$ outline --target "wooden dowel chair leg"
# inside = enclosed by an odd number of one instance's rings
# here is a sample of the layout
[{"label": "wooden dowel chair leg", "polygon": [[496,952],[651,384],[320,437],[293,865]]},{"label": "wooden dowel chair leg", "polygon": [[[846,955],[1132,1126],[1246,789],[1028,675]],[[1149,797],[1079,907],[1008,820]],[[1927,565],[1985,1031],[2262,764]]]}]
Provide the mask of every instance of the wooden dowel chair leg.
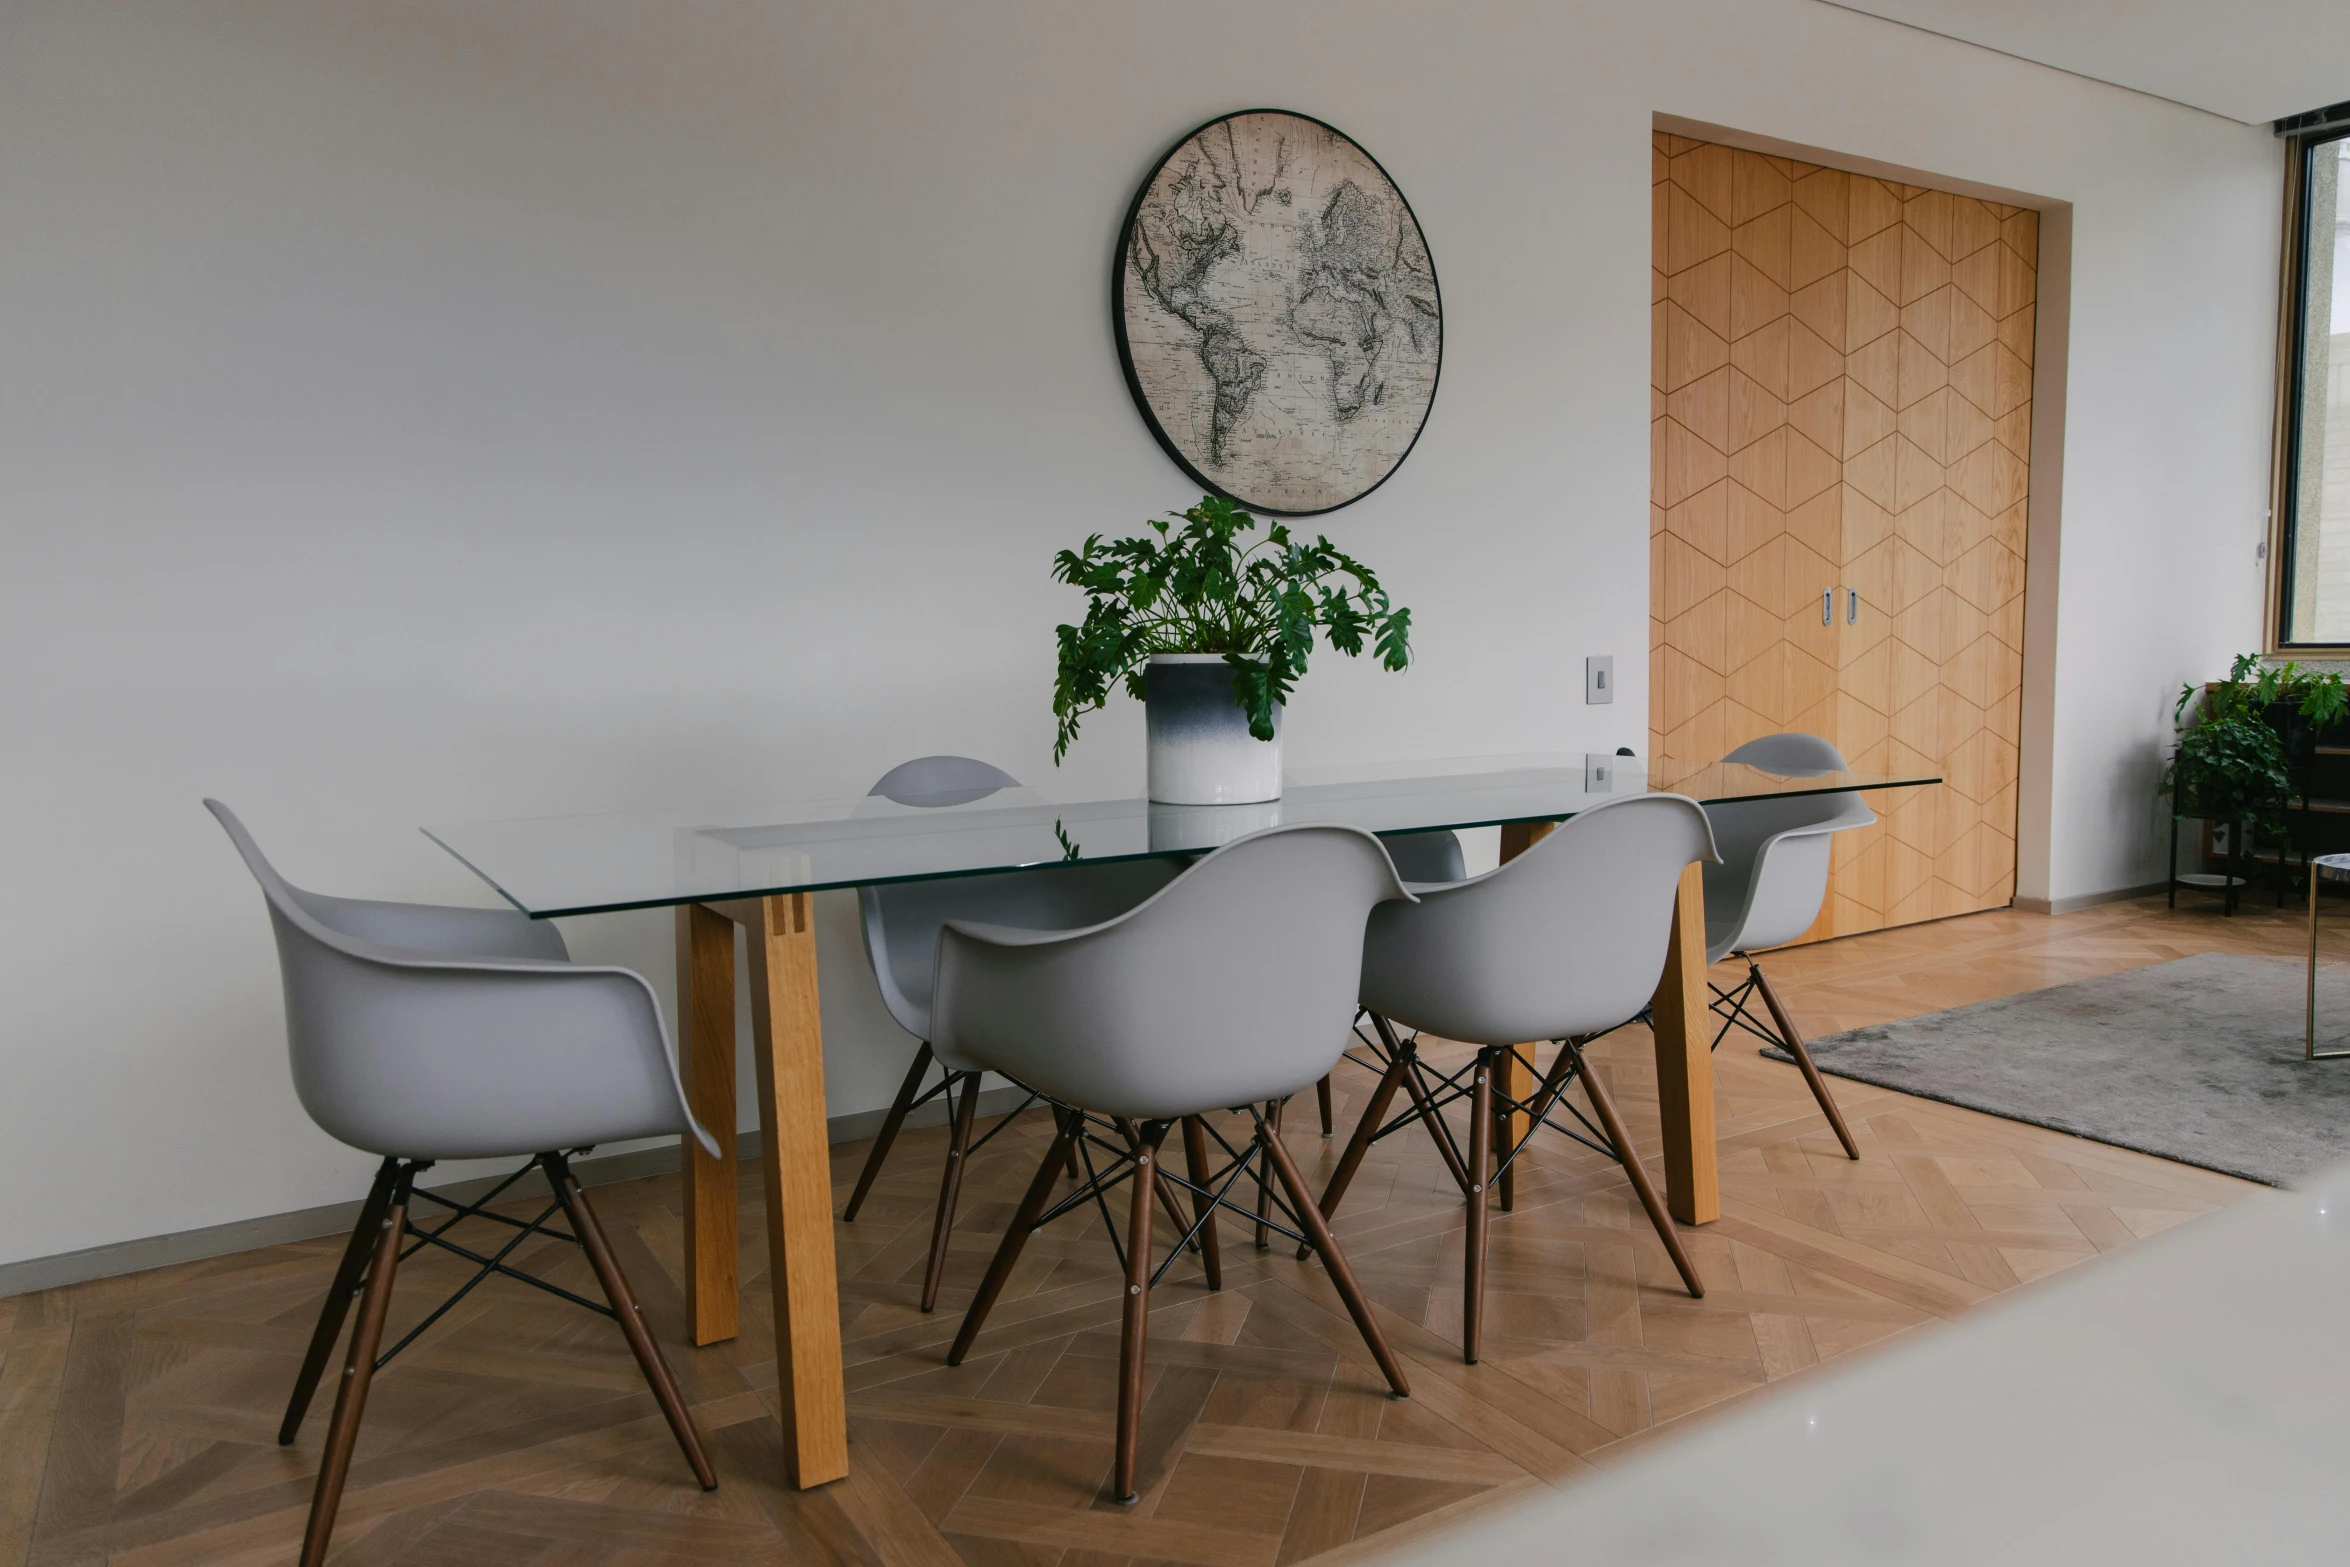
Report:
[{"label": "wooden dowel chair leg", "polygon": [[1397,1041],[1387,1020],[1374,1012],[1372,1018],[1383,1042],[1392,1054],[1401,1054],[1407,1058],[1403,1085],[1446,1166],[1466,1196],[1473,1184],[1451,1142],[1445,1134],[1441,1118],[1419,1079],[1413,1054]]},{"label": "wooden dowel chair leg", "polygon": [[387,1157],[380,1166],[328,1292],[278,1434],[279,1445],[290,1445],[295,1439],[317,1385],[339,1339],[351,1302],[359,1288],[393,1192],[399,1161]]},{"label": "wooden dowel chair leg", "polygon": [[1504,1213],[1514,1211],[1516,1164],[1514,1159],[1515,1139],[1512,1135],[1514,1115],[1504,1096],[1523,1097],[1524,1068],[1513,1047],[1501,1052],[1496,1064],[1494,1116],[1495,1122],[1492,1132],[1493,1155],[1499,1173],[1491,1178]]},{"label": "wooden dowel chair leg", "polygon": [[1410,1389],[1403,1371],[1321,1213],[1310,1200],[1305,1183],[1287,1151],[1276,1139],[1267,1142],[1266,1151],[1337,1291],[1397,1397],[1409,1397]]},{"label": "wooden dowel chair leg", "polygon": [[1113,1496],[1119,1503],[1132,1504],[1140,1499],[1135,1485],[1144,1387],[1153,1218],[1158,1153],[1168,1129],[1165,1122],[1146,1122],[1140,1130],[1130,1203],[1126,1290],[1123,1306]]},{"label": "wooden dowel chair leg", "polygon": [[950,1144],[944,1163],[921,1299],[921,1311],[933,1312],[941,1285],[963,1170],[968,1154],[982,1076],[977,1073],[963,1074],[959,1101],[949,1092],[953,1113],[950,1123]]},{"label": "wooden dowel chair leg", "polygon": [[1861,1158],[1856,1144],[1803,1039],[1764,972],[1756,965],[1753,969],[1754,978],[1782,1039],[1799,1067],[1817,1102],[1849,1158],[1857,1162]]},{"label": "wooden dowel chair leg", "polygon": [[922,1042],[878,1133],[850,1198],[843,1211],[843,1223],[854,1221],[889,1153],[933,1059],[930,1044]]},{"label": "wooden dowel chair leg", "polygon": [[1321,1136],[1326,1139],[1333,1135],[1333,1095],[1331,1075],[1326,1073],[1317,1083],[1316,1087]]},{"label": "wooden dowel chair leg", "polygon": [[1667,1249],[1692,1298],[1703,1298],[1704,1288],[1678,1234],[1632,1144],[1611,1096],[1591,1071],[1576,1042],[1569,1040],[1564,1047],[1574,1053],[1574,1063],[1603,1126],[1658,1236]]},{"label": "wooden dowel chair leg", "polygon": [[1464,1252],[1463,1362],[1475,1365],[1481,1349],[1482,1303],[1489,1222],[1488,1192],[1493,1118],[1493,1051],[1481,1049],[1474,1064],[1470,1127],[1468,1213]]},{"label": "wooden dowel chair leg", "polygon": [[[1388,1113],[1396,1094],[1402,1086],[1408,1063],[1399,1052],[1391,1056],[1387,1069],[1376,1088],[1320,1200],[1318,1212],[1325,1220],[1333,1217]],[[1303,1259],[1307,1248],[1301,1247],[1298,1256]]]},{"label": "wooden dowel chair leg", "polygon": [[[1254,1242],[1258,1250],[1268,1250],[1270,1232],[1266,1220],[1269,1215],[1271,1202],[1270,1193],[1273,1178],[1269,1168],[1260,1163],[1257,1176],[1257,1221],[1254,1228]],[[1265,1136],[1277,1139],[1280,1135],[1283,1109],[1286,1099],[1268,1101],[1264,1115]]]},{"label": "wooden dowel chair leg", "polygon": [[[1195,1189],[1192,1199],[1195,1223],[1200,1225],[1198,1243],[1204,1266],[1208,1288],[1213,1292],[1221,1289],[1220,1246],[1217,1223],[1212,1214],[1216,1205],[1212,1196]],[[1205,1188],[1209,1185],[1210,1169],[1204,1126],[1198,1117],[1185,1117],[1182,1126],[1188,1179],[1194,1188]]]},{"label": "wooden dowel chair leg", "polygon": [[644,1377],[664,1417],[704,1492],[717,1489],[718,1480],[672,1371],[650,1331],[614,1254],[563,1154],[542,1155],[551,1182]]},{"label": "wooden dowel chair leg", "polygon": [[947,1356],[949,1366],[962,1364],[1018,1259],[1031,1230],[1045,1208],[1082,1123],[1078,1112],[1055,1109],[1056,1137],[1048,1149],[1003,1238]]},{"label": "wooden dowel chair leg", "polygon": [[[1178,1237],[1188,1232],[1190,1224],[1185,1218],[1179,1192],[1172,1180],[1165,1175],[1164,1166],[1155,1166],[1154,1183],[1157,1188],[1157,1202]],[[1115,1123],[1126,1140],[1131,1151],[1140,1147],[1138,1123],[1125,1118],[1116,1118]],[[1194,1251],[1199,1249],[1197,1241],[1191,1243]]]},{"label": "wooden dowel chair leg", "polygon": [[373,1252],[316,1482],[300,1558],[300,1567],[319,1567],[324,1562],[351,1461],[382,1336],[399,1258],[414,1167],[403,1163],[397,1171],[374,1241]]}]

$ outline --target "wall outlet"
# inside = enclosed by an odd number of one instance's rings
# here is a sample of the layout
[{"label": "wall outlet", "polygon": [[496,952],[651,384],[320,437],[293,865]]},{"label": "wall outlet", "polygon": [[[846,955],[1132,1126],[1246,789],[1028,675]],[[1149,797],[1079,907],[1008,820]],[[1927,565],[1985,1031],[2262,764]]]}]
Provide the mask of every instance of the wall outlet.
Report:
[{"label": "wall outlet", "polygon": [[1614,660],[1612,655],[1587,656],[1585,686],[1587,706],[1613,703],[1615,692]]}]

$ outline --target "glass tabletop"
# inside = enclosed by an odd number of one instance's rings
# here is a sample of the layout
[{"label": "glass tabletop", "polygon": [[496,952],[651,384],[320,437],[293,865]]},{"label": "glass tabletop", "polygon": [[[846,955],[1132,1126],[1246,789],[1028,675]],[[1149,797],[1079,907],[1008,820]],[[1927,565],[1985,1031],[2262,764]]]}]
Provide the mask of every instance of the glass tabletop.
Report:
[{"label": "glass tabletop", "polygon": [[1026,786],[977,795],[900,801],[874,796],[796,802],[727,813],[651,813],[522,819],[425,828],[429,836],[530,916],[553,917],[1073,864],[1196,854],[1273,825],[1333,822],[1384,834],[1564,820],[1608,798],[1657,791],[1685,794],[1707,804],[1796,795],[1916,787],[1940,782],[1937,775],[1837,772],[1787,776],[1739,764],[1690,765],[1597,754],[1470,758],[1292,771],[1281,799],[1260,804],[1198,807],[1162,805],[1138,798],[1056,801]]}]

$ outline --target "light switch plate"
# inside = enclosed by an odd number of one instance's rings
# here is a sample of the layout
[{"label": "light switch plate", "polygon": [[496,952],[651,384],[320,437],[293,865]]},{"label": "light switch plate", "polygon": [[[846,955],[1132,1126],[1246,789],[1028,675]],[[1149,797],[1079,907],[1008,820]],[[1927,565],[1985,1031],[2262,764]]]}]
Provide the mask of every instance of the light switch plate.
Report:
[{"label": "light switch plate", "polygon": [[1614,659],[1612,655],[1595,655],[1586,658],[1586,705],[1612,704],[1615,694],[1615,680]]}]

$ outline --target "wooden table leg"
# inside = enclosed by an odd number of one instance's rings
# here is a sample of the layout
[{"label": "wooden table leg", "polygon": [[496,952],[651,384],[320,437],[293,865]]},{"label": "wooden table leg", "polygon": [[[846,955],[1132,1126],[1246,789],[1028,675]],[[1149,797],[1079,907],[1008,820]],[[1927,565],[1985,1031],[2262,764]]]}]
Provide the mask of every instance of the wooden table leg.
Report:
[{"label": "wooden table leg", "polygon": [[[1503,1096],[1522,1103],[1531,1099],[1537,1080],[1529,1061],[1533,1054],[1532,1045],[1523,1045],[1502,1051],[1497,1059],[1494,1084],[1497,1108],[1496,1124],[1496,1159],[1507,1159],[1532,1130],[1531,1117],[1525,1112],[1500,1106]],[[1500,1209],[1513,1212],[1517,1166],[1514,1161],[1504,1169],[1495,1183]]]},{"label": "wooden table leg", "polygon": [[1702,872],[1701,865],[1693,862],[1682,871],[1664,973],[1651,1003],[1667,1181],[1667,1205],[1675,1219],[1688,1224],[1709,1223],[1720,1215]]},{"label": "wooden table leg", "polygon": [[811,895],[802,892],[718,906],[748,928],[754,1045],[757,1066],[763,1178],[781,1410],[788,1478],[801,1489],[843,1478],[848,1472],[845,1402],[824,1086],[816,945]]},{"label": "wooden table leg", "polygon": [[690,1105],[697,1120],[719,1141],[721,1153],[713,1159],[691,1138],[684,1139],[683,1186],[686,1302],[693,1344],[703,1346],[734,1338],[739,1330],[739,1257],[736,1074],[734,1006],[734,925],[705,906],[682,905],[677,908],[678,1048]]}]

